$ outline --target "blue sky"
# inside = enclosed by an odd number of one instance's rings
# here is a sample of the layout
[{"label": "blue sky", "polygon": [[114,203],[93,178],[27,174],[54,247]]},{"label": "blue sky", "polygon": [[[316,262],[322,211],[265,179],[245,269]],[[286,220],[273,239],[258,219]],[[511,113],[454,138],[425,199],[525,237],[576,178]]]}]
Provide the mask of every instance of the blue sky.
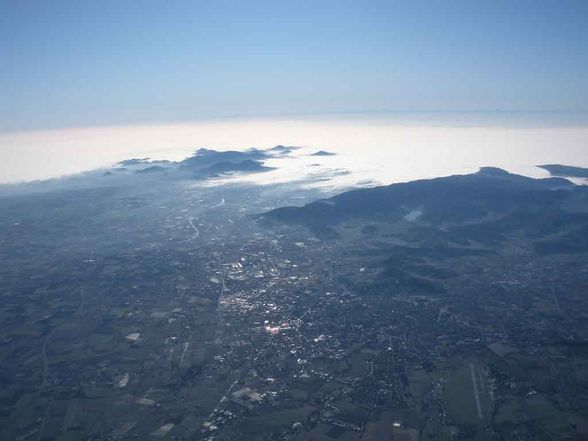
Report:
[{"label": "blue sky", "polygon": [[498,110],[509,111],[586,111],[588,107],[588,1],[549,0],[309,1],[180,1],[0,0],[0,131],[78,126],[120,124],[228,116],[273,116],[293,114],[414,110],[445,111]]}]

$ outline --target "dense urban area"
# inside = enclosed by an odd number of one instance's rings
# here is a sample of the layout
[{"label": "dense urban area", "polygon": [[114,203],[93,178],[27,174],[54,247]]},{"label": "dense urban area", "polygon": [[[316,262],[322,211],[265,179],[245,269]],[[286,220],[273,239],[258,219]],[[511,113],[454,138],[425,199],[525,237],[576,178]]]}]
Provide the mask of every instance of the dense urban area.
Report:
[{"label": "dense urban area", "polygon": [[[58,441],[155,439],[184,440],[342,440],[346,441],[581,440],[588,437],[588,188],[557,178],[537,180],[512,175],[497,169],[483,169],[477,174],[360,190],[336,196],[289,185],[208,184],[225,172],[265,172],[264,151],[255,150],[229,158],[202,149],[191,162],[174,163],[133,160],[108,170],[50,183],[0,197],[0,385],[0,439]],[[288,148],[278,146],[272,154],[288,154]],[[196,163],[199,179],[187,177]]]}]

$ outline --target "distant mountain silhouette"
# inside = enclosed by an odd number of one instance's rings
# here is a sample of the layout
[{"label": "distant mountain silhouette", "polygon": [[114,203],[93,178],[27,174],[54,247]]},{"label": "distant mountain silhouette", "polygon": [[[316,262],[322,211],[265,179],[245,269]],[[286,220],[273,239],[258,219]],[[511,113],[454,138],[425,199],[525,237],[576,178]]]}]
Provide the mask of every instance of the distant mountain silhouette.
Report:
[{"label": "distant mountain silhouette", "polygon": [[195,154],[179,163],[180,168],[186,170],[195,171],[204,176],[215,175],[215,174],[233,172],[261,172],[271,170],[271,168],[263,166],[263,161],[270,158],[289,154],[293,148],[279,145],[270,149],[262,150],[253,148],[243,151],[219,151],[203,148],[196,150]]},{"label": "distant mountain silhouette", "polygon": [[170,179],[203,179],[212,178],[224,174],[237,172],[244,173],[257,173],[269,171],[275,169],[262,164],[267,159],[288,155],[296,147],[278,146],[264,150],[253,148],[243,151],[220,151],[204,148],[199,149],[190,157],[178,162],[163,160],[152,160],[148,158],[137,158],[120,161],[113,170],[126,170],[125,166],[137,174],[148,174],[167,171],[166,177]]},{"label": "distant mountain silhouette", "polygon": [[125,166],[142,165],[150,162],[150,157],[145,157],[147,158],[133,158],[125,160],[119,162],[118,165]]},{"label": "distant mountain silhouette", "polygon": [[321,150],[309,155],[312,156],[335,156],[336,154],[334,153],[322,150]]},{"label": "distant mountain silhouette", "polygon": [[242,162],[246,160],[260,160],[264,159],[269,155],[265,151],[254,149],[243,151],[218,151],[202,148],[196,151],[194,155],[180,162],[180,166],[184,168],[188,168],[192,170],[196,170],[211,166],[216,163]]},{"label": "distant mountain silhouette", "polygon": [[142,169],[136,170],[135,173],[143,174],[154,173],[163,171],[167,169],[166,167],[163,167],[155,165]]},{"label": "distant mountain silhouette", "polygon": [[473,174],[431,179],[351,191],[299,207],[282,207],[260,215],[260,222],[271,228],[283,229],[283,234],[289,234],[296,225],[303,226],[321,240],[339,240],[347,244],[346,253],[373,259],[372,266],[378,270],[374,277],[361,282],[365,293],[389,290],[390,286],[406,292],[425,292],[431,295],[441,295],[446,292],[444,280],[453,277],[451,266],[455,259],[497,256],[505,249],[523,249],[538,256],[558,254],[579,254],[588,252],[588,187],[574,184],[563,178],[534,179],[513,174],[497,168],[486,167]]},{"label": "distant mountain silhouette", "polygon": [[554,176],[571,177],[588,178],[588,168],[569,166],[558,164],[547,164],[537,166],[550,172]]},{"label": "distant mountain silhouette", "polygon": [[274,147],[266,150],[267,151],[275,153],[288,154],[292,151],[296,149],[297,149],[297,147],[278,145]]},{"label": "distant mountain silhouette", "polygon": [[262,217],[282,222],[333,225],[350,218],[360,218],[392,221],[401,219],[413,210],[420,209],[423,213],[423,219],[431,221],[463,221],[483,217],[493,213],[504,213],[527,206],[547,205],[555,203],[575,187],[571,182],[561,178],[535,179],[512,174],[500,169],[492,168],[482,168],[478,173],[467,175],[460,175],[350,191],[331,198],[313,202],[302,207],[283,207],[267,213]]},{"label": "distant mountain silhouette", "polygon": [[269,171],[275,168],[265,166],[260,162],[249,159],[238,162],[221,162],[215,163],[205,168],[201,169],[201,173],[206,176],[210,176],[234,172],[238,172],[255,173]]}]

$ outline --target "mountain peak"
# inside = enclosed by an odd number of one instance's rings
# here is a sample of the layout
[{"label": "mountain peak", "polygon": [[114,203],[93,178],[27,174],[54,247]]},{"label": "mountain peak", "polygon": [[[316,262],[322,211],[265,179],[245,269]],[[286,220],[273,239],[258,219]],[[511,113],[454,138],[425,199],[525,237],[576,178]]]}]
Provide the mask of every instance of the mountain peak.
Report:
[{"label": "mountain peak", "polygon": [[477,173],[477,174],[487,176],[502,177],[513,176],[509,172],[503,169],[495,167],[481,167]]}]

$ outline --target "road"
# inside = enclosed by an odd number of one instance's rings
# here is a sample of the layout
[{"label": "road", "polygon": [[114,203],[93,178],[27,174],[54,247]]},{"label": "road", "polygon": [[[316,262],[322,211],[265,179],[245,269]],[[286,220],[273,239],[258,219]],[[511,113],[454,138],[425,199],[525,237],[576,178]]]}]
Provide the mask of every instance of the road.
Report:
[{"label": "road", "polygon": [[193,229],[195,232],[194,240],[200,237],[200,233],[198,229],[194,224],[194,222],[193,224],[194,218],[190,217],[188,221],[190,225]]},{"label": "road", "polygon": [[225,199],[223,198],[222,197],[220,202],[209,207],[210,208],[217,208],[223,206],[225,203]]},{"label": "road", "polygon": [[478,417],[481,421],[483,419],[483,415],[480,400],[475,372],[474,366],[471,362],[469,366],[470,370],[471,378],[473,389],[476,407]]},{"label": "road", "polygon": [[222,323],[222,306],[221,304],[223,295],[226,288],[224,274],[222,274],[221,284],[222,282],[221,290],[218,297],[217,308],[219,325],[220,324]]}]

